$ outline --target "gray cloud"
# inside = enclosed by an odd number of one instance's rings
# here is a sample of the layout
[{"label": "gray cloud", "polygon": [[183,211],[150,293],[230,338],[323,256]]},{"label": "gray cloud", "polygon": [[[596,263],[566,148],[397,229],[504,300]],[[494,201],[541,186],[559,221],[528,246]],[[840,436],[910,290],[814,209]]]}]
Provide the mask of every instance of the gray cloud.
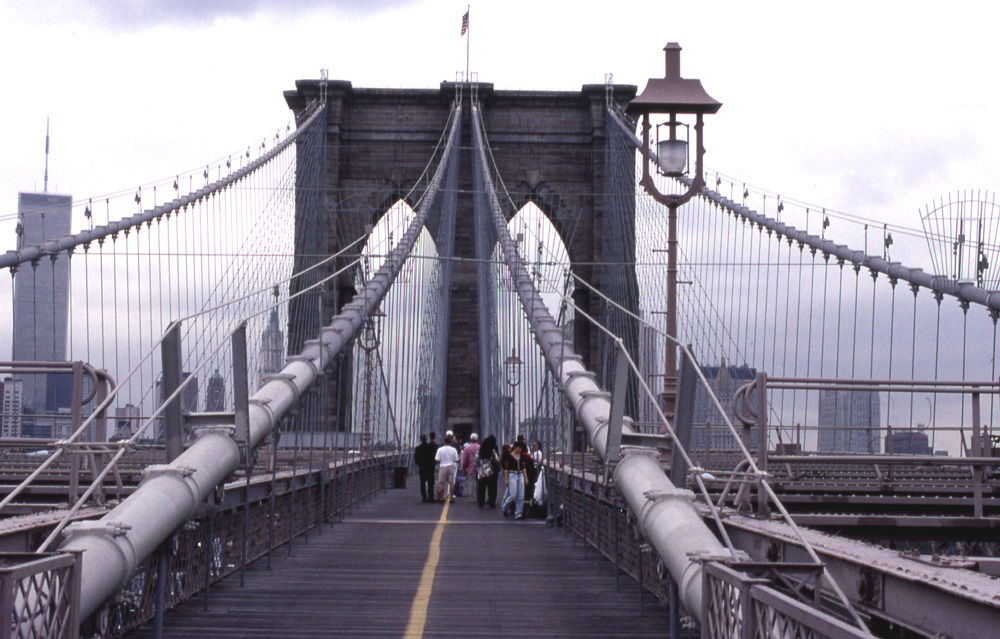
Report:
[{"label": "gray cloud", "polygon": [[328,13],[344,17],[355,18],[383,13],[419,3],[421,0],[284,0],[278,2],[271,0],[109,0],[98,2],[87,0],[52,0],[42,3],[32,0],[11,0],[7,8],[21,20],[44,24],[68,24],[81,23],[111,31],[140,30],[165,25],[198,26],[211,26],[220,19],[233,18],[251,18],[262,14],[279,20],[317,13]]},{"label": "gray cloud", "polygon": [[838,179],[841,196],[836,199],[839,206],[849,206],[862,210],[874,207],[887,207],[902,205],[909,211],[927,202],[898,202],[902,194],[925,193],[927,200],[938,195],[939,185],[960,172],[962,164],[980,155],[984,148],[972,131],[963,131],[952,136],[916,137],[902,130],[879,135],[875,138],[855,141],[851,146],[832,151],[828,149],[821,155],[809,154],[802,163],[817,174]]}]

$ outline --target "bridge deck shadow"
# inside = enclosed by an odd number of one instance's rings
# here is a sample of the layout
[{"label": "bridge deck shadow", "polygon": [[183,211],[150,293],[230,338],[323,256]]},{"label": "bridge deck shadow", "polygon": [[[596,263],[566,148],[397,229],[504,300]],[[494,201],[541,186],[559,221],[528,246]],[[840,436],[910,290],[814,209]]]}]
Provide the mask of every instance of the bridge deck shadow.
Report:
[{"label": "bridge deck shadow", "polygon": [[[310,532],[308,542],[297,538],[289,555],[287,545],[275,550],[270,572],[264,558],[247,567],[246,586],[240,587],[238,573],[212,586],[208,612],[204,612],[201,594],[166,613],[163,637],[171,638],[214,637],[403,637],[443,505],[423,503],[412,481],[409,489],[389,490],[368,503],[355,507],[345,520]],[[480,508],[463,496],[451,505],[441,539],[440,554],[427,611],[423,637],[660,637],[668,636],[668,610],[647,593],[643,616],[639,615],[637,584],[623,574],[619,593],[615,589],[614,567],[604,560],[599,573],[593,549],[587,554],[566,535],[538,520],[504,520],[499,509]],[[136,639],[153,637],[151,623],[127,635]]]}]

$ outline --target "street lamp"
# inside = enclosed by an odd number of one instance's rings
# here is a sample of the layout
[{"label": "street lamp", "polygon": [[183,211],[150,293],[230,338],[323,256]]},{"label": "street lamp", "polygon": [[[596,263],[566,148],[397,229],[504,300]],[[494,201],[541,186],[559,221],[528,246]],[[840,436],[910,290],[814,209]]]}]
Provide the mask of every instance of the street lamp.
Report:
[{"label": "street lamp", "polygon": [[[680,75],[680,46],[676,43],[668,43],[665,48],[666,65],[665,78],[649,78],[645,90],[626,106],[626,113],[633,117],[641,115],[642,133],[642,176],[640,184],[654,200],[668,207],[667,276],[667,335],[677,338],[677,208],[692,198],[705,185],[703,173],[703,115],[716,113],[722,105],[706,93],[698,79],[683,79]],[[687,190],[679,194],[665,194],[658,189],[651,173],[651,161],[655,161],[656,169],[663,176],[677,178],[684,176],[689,167],[690,126],[677,118],[694,115],[695,150],[694,167]],[[668,344],[666,350],[666,365],[663,394],[665,415],[672,421],[676,402],[677,382],[676,347]],[[667,116],[656,127],[657,144],[655,154],[650,147],[650,115]]]},{"label": "street lamp", "polygon": [[504,369],[506,381],[511,390],[511,403],[510,407],[511,425],[511,432],[516,439],[517,433],[517,426],[514,405],[514,390],[519,384],[521,380],[521,371],[523,364],[522,360],[517,356],[516,349],[512,349],[512,354],[504,361]]},{"label": "street lamp", "polygon": [[386,315],[380,309],[376,309],[366,317],[363,331],[359,337],[359,344],[365,352],[365,400],[361,452],[363,456],[371,453],[371,442],[372,438],[371,427],[371,394],[372,372],[372,353],[378,346],[382,323]]}]

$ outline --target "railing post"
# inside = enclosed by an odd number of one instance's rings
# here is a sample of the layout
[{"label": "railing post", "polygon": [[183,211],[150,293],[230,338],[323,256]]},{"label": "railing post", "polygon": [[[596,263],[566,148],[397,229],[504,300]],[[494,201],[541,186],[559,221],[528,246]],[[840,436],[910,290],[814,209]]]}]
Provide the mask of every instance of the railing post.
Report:
[{"label": "railing post", "polygon": [[644,617],[644,567],[642,545],[642,536],[638,528],[638,520],[634,527],[634,534],[637,564],[637,577],[638,587],[639,609],[639,616]]},{"label": "railing post", "polygon": [[207,502],[207,517],[208,521],[207,540],[205,554],[205,582],[203,604],[203,611],[208,611],[209,603],[210,588],[212,577],[212,570],[214,562],[214,524],[217,508],[215,502],[215,496],[214,491],[209,496]]},{"label": "railing post", "polygon": [[74,557],[74,562],[72,568],[72,579],[69,587],[72,591],[70,619],[69,620],[70,631],[68,639],[79,639],[80,635],[79,631],[81,623],[80,612],[81,605],[82,575],[82,551],[71,551]]},{"label": "railing post", "polygon": [[[981,416],[980,393],[972,392],[972,448],[973,456],[979,458],[983,457],[983,451],[980,422]],[[977,463],[972,466],[974,498],[974,515],[977,519],[983,517],[983,467]]]},{"label": "railing post", "polygon": [[[82,410],[83,388],[82,380],[83,374],[82,361],[72,361],[72,391],[71,408],[72,432],[79,428],[82,423]],[[81,434],[81,441],[95,441],[87,434]]]},{"label": "railing post", "polygon": [[281,433],[280,428],[280,421],[271,432],[271,439],[273,448],[272,453],[272,474],[270,486],[269,507],[269,520],[267,562],[267,569],[271,570],[272,551],[274,547],[275,504],[276,483],[276,479],[278,456],[278,444]]},{"label": "railing post", "polygon": [[597,474],[595,471],[595,535],[596,559],[598,574],[601,570],[601,516],[602,505],[601,496],[605,489],[604,485],[598,483]]},{"label": "railing post", "polygon": [[[102,442],[108,441],[107,428],[107,409],[100,412],[96,417],[94,421],[95,427],[95,441]],[[97,390],[94,401],[96,406],[100,406],[107,397],[108,391],[108,381],[106,375],[98,374]]]},{"label": "railing post", "polygon": [[11,623],[11,611],[15,611],[15,599],[12,576],[9,571],[0,572],[0,610],[3,613],[6,623],[0,624],[0,639],[9,639],[14,638],[17,626]]},{"label": "railing post", "polygon": [[72,506],[77,500],[79,496],[80,455],[75,448],[70,448],[68,454],[70,467],[69,488],[68,486],[69,496],[69,505]]},{"label": "railing post", "polygon": [[169,537],[160,547],[157,551],[157,569],[155,589],[155,601],[153,633],[155,639],[162,639],[165,606],[166,574],[168,565],[167,558],[167,549],[170,542]]},{"label": "railing post", "polygon": [[620,518],[620,509],[618,503],[617,498],[613,498],[614,510],[615,514],[614,521],[614,527],[615,567],[614,571],[616,592],[620,592]]},{"label": "railing post", "polygon": [[[161,346],[162,380],[162,395],[159,399],[163,401],[172,396],[177,390],[182,382],[181,360],[180,321],[174,321],[169,325],[163,339]],[[163,413],[166,454],[166,462],[170,463],[183,452],[183,428],[180,396],[170,401]]]},{"label": "railing post", "polygon": [[680,625],[679,604],[678,587],[673,577],[668,574],[666,577],[668,584],[669,614],[670,639],[679,639],[680,635]]},{"label": "railing post", "polygon": [[753,608],[753,600],[751,596],[751,584],[747,583],[741,578],[739,586],[739,594],[741,602],[740,608],[742,617],[741,622],[741,635],[740,639],[754,639],[757,637],[756,628],[756,618]]},{"label": "railing post", "polygon": [[711,596],[712,591],[711,584],[713,577],[710,569],[711,563],[706,561],[703,565],[702,590],[702,604],[700,614],[700,639],[712,639],[711,630],[712,623],[713,623],[710,612],[714,607],[712,603]]},{"label": "railing post", "polygon": [[248,553],[250,514],[250,485],[253,467],[252,456],[250,448],[249,421],[249,401],[246,338],[246,322],[242,321],[231,334],[234,404],[234,438],[241,451],[245,473],[243,542],[241,551],[240,586],[245,586],[245,575]]},{"label": "railing post", "polygon": [[[766,373],[758,373],[756,380],[756,394],[757,450],[757,464],[760,471],[766,474],[768,469],[768,443],[767,436],[768,432],[767,415],[767,377]],[[766,477],[760,476],[758,480],[757,491],[758,504],[757,509],[759,517],[765,518],[769,516],[770,512],[767,493],[763,488],[760,482],[764,481]]]},{"label": "railing post", "polygon": [[[697,385],[697,365],[689,346],[681,348],[681,357],[674,422],[673,426],[677,440],[671,448],[671,458],[670,477],[671,483],[680,488],[686,488],[688,468],[680,449],[689,450],[693,427],[694,408]],[[706,424],[706,441],[710,434]]]},{"label": "railing post", "polygon": [[588,528],[588,519],[586,513],[586,509],[588,501],[588,495],[586,475],[587,469],[586,459],[587,455],[585,446],[581,454],[581,513],[582,533],[581,537],[583,544],[584,557],[586,557],[589,551]]},{"label": "railing post", "polygon": [[244,320],[233,332],[231,338],[233,377],[235,439],[241,450],[244,463],[248,469],[251,465],[249,445],[249,402],[246,337],[246,323]]},{"label": "railing post", "polygon": [[623,345],[619,343],[618,347],[613,391],[606,435],[606,442],[605,479],[609,474],[609,470],[620,460],[623,422],[629,369],[627,356]]}]

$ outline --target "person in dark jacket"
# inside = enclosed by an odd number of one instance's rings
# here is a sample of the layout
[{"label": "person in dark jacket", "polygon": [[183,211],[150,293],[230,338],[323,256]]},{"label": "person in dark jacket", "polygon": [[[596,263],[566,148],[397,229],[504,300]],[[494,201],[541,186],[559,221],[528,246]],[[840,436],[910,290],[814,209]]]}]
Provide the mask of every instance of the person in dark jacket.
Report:
[{"label": "person in dark jacket", "polygon": [[491,508],[496,508],[498,478],[499,474],[499,460],[495,435],[490,435],[485,438],[480,446],[477,457],[477,499],[479,508],[483,507],[487,502]]},{"label": "person in dark jacket", "polygon": [[435,463],[436,452],[439,446],[435,440],[435,432],[430,432],[429,437],[421,434],[421,444],[415,447],[413,458],[419,470],[421,496],[424,503],[434,503]]}]

